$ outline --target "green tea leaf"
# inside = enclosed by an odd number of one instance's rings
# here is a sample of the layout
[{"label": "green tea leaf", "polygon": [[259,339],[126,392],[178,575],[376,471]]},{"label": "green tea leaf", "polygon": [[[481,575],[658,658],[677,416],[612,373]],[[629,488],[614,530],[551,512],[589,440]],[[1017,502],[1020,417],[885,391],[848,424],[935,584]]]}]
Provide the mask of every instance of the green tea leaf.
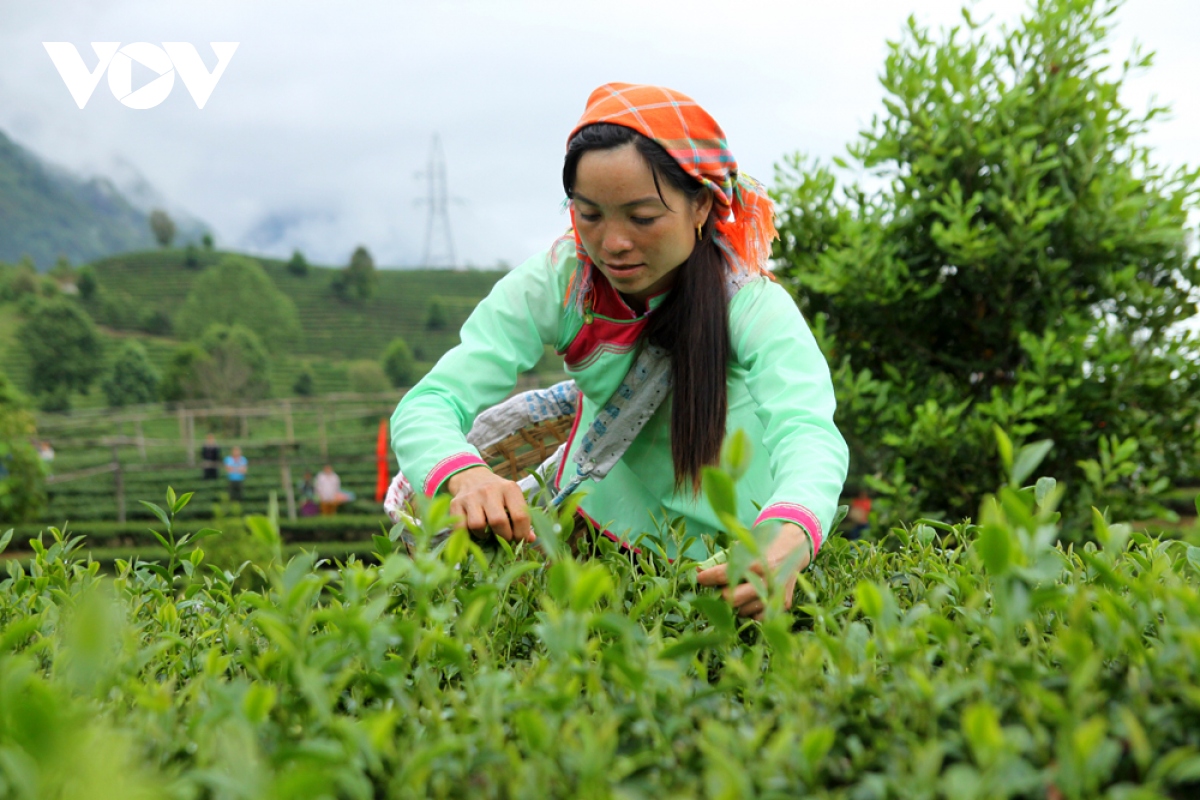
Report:
[{"label": "green tea leaf", "polygon": [[741,480],[752,461],[753,446],[744,430],[739,428],[727,437],[724,446],[722,456],[722,464],[729,474],[733,482]]},{"label": "green tea leaf", "polygon": [[884,610],[883,597],[879,589],[875,584],[868,582],[859,582],[855,590],[855,594],[858,605],[865,615],[876,620],[882,618]]},{"label": "green tea leaf", "polygon": [[736,494],[733,481],[728,474],[720,470],[709,467],[705,467],[702,473],[702,487],[710,505],[718,515],[725,514],[736,517],[737,513]]},{"label": "green tea leaf", "polygon": [[1012,544],[1009,532],[998,526],[990,525],[984,527],[976,541],[975,548],[988,572],[995,576],[1006,575],[1013,563]]},{"label": "green tea leaf", "polygon": [[151,510],[164,526],[170,527],[170,522],[167,515],[162,508],[151,502],[140,500],[140,503]]},{"label": "green tea leaf", "polygon": [[995,762],[1003,749],[1005,740],[996,709],[989,702],[984,701],[970,704],[964,709],[962,717],[962,730],[977,763],[985,769]]},{"label": "green tea leaf", "polygon": [[681,659],[688,660],[701,650],[720,646],[726,638],[718,633],[706,633],[686,636],[672,642],[659,653],[659,657],[665,660],[676,660]]},{"label": "green tea leaf", "polygon": [[1035,488],[1035,499],[1038,505],[1042,505],[1054,490],[1057,484],[1055,479],[1051,477],[1042,477],[1038,479]]},{"label": "green tea leaf", "polygon": [[1011,471],[1011,483],[1015,486],[1022,486],[1029,477],[1045,458],[1054,445],[1052,440],[1046,439],[1024,445],[1019,451]]},{"label": "green tea leaf", "polygon": [[994,426],[993,429],[997,442],[998,450],[1005,473],[1011,474],[1013,467],[1013,452],[1011,440],[1003,430],[998,426]]},{"label": "green tea leaf", "polygon": [[807,729],[801,740],[800,747],[801,753],[810,769],[818,767],[832,748],[836,738],[835,732],[830,727],[822,725]]}]

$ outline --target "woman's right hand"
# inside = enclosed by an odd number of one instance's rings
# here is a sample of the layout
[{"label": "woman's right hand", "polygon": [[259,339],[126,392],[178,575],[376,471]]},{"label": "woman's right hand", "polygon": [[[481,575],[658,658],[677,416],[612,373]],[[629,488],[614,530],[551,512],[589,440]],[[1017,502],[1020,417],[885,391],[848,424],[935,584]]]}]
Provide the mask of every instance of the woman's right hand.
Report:
[{"label": "woman's right hand", "polygon": [[506,540],[532,542],[537,540],[532,528],[525,496],[517,483],[500,477],[485,466],[477,466],[458,472],[449,479],[447,486],[453,498],[450,507],[450,513],[463,519],[466,527],[471,534],[478,537],[485,536],[489,528],[495,534]]}]

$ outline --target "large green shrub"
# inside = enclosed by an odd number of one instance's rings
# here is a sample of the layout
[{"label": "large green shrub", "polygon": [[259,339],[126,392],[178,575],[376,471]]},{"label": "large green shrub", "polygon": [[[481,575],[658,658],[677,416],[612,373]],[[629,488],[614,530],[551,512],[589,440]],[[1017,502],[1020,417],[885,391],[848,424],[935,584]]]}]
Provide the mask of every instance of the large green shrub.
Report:
[{"label": "large green shrub", "polygon": [[99,283],[94,268],[89,265],[85,265],[79,269],[76,284],[81,298],[85,301],[90,301],[97,293],[99,289]]},{"label": "large green shrub", "polygon": [[163,209],[153,209],[149,215],[148,222],[153,235],[159,246],[164,248],[169,247],[176,234],[177,230],[175,223]]},{"label": "large green shrub", "polygon": [[449,320],[445,302],[439,296],[434,296],[427,302],[426,307],[425,326],[428,331],[440,331],[446,329],[449,324]]},{"label": "large green shrub", "polygon": [[292,391],[294,395],[301,397],[311,397],[315,395],[316,391],[315,378],[310,365],[306,363],[302,366],[295,379],[292,386]]},{"label": "large green shrub", "polygon": [[212,325],[198,342],[206,356],[194,364],[194,378],[197,396],[209,399],[220,404],[231,404],[262,399],[270,395],[269,374],[269,356],[267,350],[253,331],[240,325]]},{"label": "large green shrub", "polygon": [[172,352],[163,375],[160,390],[162,399],[170,403],[201,397],[200,389],[196,381],[196,365],[206,357],[205,351],[196,344],[188,342],[181,345]]},{"label": "large green shrub", "polygon": [[331,285],[334,294],[340,298],[362,302],[368,300],[374,293],[377,281],[374,262],[368,250],[362,245],[355,249],[347,266],[333,278]]},{"label": "large green shrub", "polygon": [[303,254],[300,250],[296,249],[287,263],[286,268],[289,273],[298,277],[303,277],[307,275],[309,271],[309,265]]},{"label": "large green shrub", "polygon": [[144,347],[135,340],[125,340],[118,348],[111,362],[109,370],[102,383],[102,388],[110,406],[120,406],[149,403],[158,399],[160,379],[157,371],[148,358]]},{"label": "large green shrub", "polygon": [[39,295],[45,282],[43,278],[37,271],[36,266],[31,258],[24,256],[17,265],[5,266],[3,282],[0,286],[0,299],[11,301],[19,301],[28,296],[35,297]]},{"label": "large green shrub", "polygon": [[1115,5],[1081,0],[1040,1],[1017,26],[989,39],[969,20],[938,40],[911,21],[904,40],[891,44],[882,79],[886,109],[849,149],[851,169],[871,175],[869,183],[842,183],[824,166],[796,156],[780,171],[776,194],[781,214],[780,274],[812,320],[833,367],[839,398],[838,423],[852,445],[852,475],[865,476],[895,511],[963,516],[1000,471],[991,431],[997,423],[1023,440],[1052,439],[1048,469],[1075,485],[1074,518],[1092,502],[1122,515],[1162,513],[1153,500],[1169,483],[1196,477],[1200,378],[1197,338],[1179,330],[1179,323],[1195,314],[1200,268],[1186,241],[1187,217],[1200,188],[1195,171],[1168,172],[1156,164],[1141,134],[1160,108],[1138,116],[1122,104],[1121,89],[1129,71],[1149,65],[1149,57],[1136,59],[1115,75],[1100,60]]},{"label": "large green shrub", "polygon": [[28,402],[4,373],[0,371],[0,522],[20,522],[36,519],[47,501],[44,482],[44,464],[30,440],[36,433],[35,420],[28,407]]},{"label": "large green shrub", "polygon": [[213,324],[241,325],[251,330],[272,349],[294,349],[300,336],[299,316],[293,301],[275,286],[263,268],[251,258],[235,255],[226,255],[214,266],[206,268],[193,282],[186,299],[176,314],[174,329],[182,338],[197,339]]},{"label": "large green shrub", "polygon": [[18,330],[18,339],[30,357],[29,385],[33,391],[52,403],[56,408],[64,406],[69,392],[87,392],[103,367],[100,338],[92,319],[75,302],[62,298],[39,301],[31,307],[28,317]]},{"label": "large green shrub", "polygon": [[210,326],[198,343],[184,343],[171,354],[162,382],[161,397],[168,402],[203,399],[219,404],[235,404],[262,399],[270,395],[268,351],[252,330],[240,325],[217,325]]},{"label": "large green shrub", "polygon": [[170,314],[161,308],[143,308],[139,314],[137,325],[138,329],[146,333],[159,336],[169,336],[172,332],[172,322]]},{"label": "large green shrub", "polygon": [[414,355],[407,342],[402,337],[397,337],[389,345],[385,351],[382,360],[383,369],[392,387],[404,387],[412,385],[415,372],[415,360]]},{"label": "large green shrub", "polygon": [[144,308],[127,292],[110,290],[101,286],[88,303],[87,307],[95,321],[99,324],[121,330],[131,330],[136,328]]},{"label": "large green shrub", "polygon": [[372,394],[384,392],[390,388],[389,378],[385,373],[384,367],[375,361],[363,359],[351,362],[347,367],[347,377],[350,390],[354,392]]},{"label": "large green shrub", "polygon": [[184,253],[183,264],[185,268],[191,269],[195,269],[199,268],[200,264],[198,248],[193,243],[189,242],[184,249]]}]

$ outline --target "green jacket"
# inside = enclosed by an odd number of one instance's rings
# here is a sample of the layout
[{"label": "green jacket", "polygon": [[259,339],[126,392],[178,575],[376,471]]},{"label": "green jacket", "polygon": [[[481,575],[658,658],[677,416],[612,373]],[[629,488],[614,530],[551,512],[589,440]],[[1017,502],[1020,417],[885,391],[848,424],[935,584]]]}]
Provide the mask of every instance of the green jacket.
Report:
[{"label": "green jacket", "polygon": [[[399,403],[391,419],[392,444],[401,469],[418,490],[432,497],[454,473],[484,462],[465,438],[477,414],[509,396],[519,375],[535,366],[548,343],[564,358],[567,371],[583,394],[563,465],[569,471],[574,450],[600,406],[612,395],[633,362],[640,332],[666,293],[651,297],[645,316],[634,313],[601,275],[595,277],[594,317],[589,321],[566,299],[568,282],[578,263],[569,237],[520,265],[499,281],[462,326],[461,339]],[[833,520],[848,467],[848,447],[833,422],[835,399],[828,366],[801,314],[784,288],[764,276],[748,280],[731,299],[729,313],[732,357],[728,367],[728,432],[743,428],[754,446],[751,466],[737,485],[739,516],[745,524],[782,519],[800,524],[811,534],[818,549]],[[704,496],[674,489],[670,441],[670,396],[629,446],[623,458],[602,481],[584,484],[580,509],[611,537],[629,541],[644,533],[659,539],[666,520],[683,517],[689,533],[715,533],[721,525]]]}]

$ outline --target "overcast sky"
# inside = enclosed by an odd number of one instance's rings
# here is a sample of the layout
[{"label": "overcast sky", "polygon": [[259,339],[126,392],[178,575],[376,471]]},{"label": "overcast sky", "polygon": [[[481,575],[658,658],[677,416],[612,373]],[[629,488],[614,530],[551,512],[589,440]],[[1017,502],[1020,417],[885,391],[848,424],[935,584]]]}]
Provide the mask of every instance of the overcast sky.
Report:
[{"label": "overcast sky", "polygon": [[[880,74],[888,39],[897,38],[909,13],[933,27],[958,23],[961,0],[871,0],[759,2],[648,0],[502,0],[303,2],[296,0],[0,1],[0,129],[44,158],[88,174],[137,170],[173,204],[213,225],[220,245],[281,256],[298,247],[317,263],[345,263],[356,244],[366,245],[381,266],[414,266],[422,260],[426,232],[425,185],[416,174],[425,167],[434,133],[440,135],[447,166],[451,223],[458,261],[480,266],[519,262],[546,245],[565,228],[560,173],[564,141],[592,89],[607,81],[661,83],[693,96],[721,122],[743,170],[769,183],[780,157],[798,149],[825,159],[838,154],[881,107]],[[1163,163],[1200,163],[1200,4],[1193,0],[1127,0],[1113,38],[1114,63],[1126,56],[1134,39],[1158,53],[1155,67],[1129,84],[1125,101],[1140,111],[1154,94],[1174,107],[1173,118],[1157,124],[1149,138]],[[103,79],[83,111],[77,107],[42,44],[45,40],[73,42],[90,68],[97,63],[89,42],[192,42],[210,70],[217,63],[209,41],[241,43],[205,107],[199,110],[179,79],[163,104],[141,111],[122,106]],[[1014,24],[1027,5],[1019,0],[979,0],[974,15]],[[155,76],[135,63],[133,89]]]}]

